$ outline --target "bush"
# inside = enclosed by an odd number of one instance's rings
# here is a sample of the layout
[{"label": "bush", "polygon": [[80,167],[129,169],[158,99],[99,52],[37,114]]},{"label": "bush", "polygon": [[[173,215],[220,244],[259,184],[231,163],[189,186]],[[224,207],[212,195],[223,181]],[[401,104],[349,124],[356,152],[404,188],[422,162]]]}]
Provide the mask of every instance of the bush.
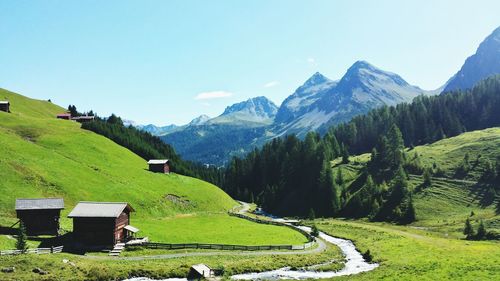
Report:
[{"label": "bush", "polygon": [[315,226],[317,225],[313,225],[311,230],[311,234],[312,236],[317,237],[319,236],[319,231],[317,227]]},{"label": "bush", "polygon": [[373,259],[373,257],[369,249],[363,253],[362,256],[366,262],[371,262]]}]

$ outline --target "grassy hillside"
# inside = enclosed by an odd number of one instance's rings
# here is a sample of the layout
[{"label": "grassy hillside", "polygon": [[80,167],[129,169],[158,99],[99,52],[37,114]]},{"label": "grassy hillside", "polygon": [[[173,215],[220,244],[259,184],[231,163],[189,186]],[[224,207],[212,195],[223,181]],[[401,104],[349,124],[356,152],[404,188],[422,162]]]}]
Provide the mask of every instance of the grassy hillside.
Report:
[{"label": "grassy hillside", "polygon": [[390,224],[374,223],[369,223],[361,221],[344,221],[328,219],[315,222],[318,228],[332,235],[343,237],[353,240],[358,249],[364,252],[369,249],[373,256],[374,261],[379,263],[380,267],[370,272],[351,276],[336,278],[336,280],[500,280],[500,243],[490,241],[467,241],[455,239],[451,239],[427,230],[409,226],[395,226]]},{"label": "grassy hillside", "polygon": [[10,110],[12,115],[20,117],[50,118],[54,117],[54,115],[60,113],[64,113],[66,110],[50,102],[33,99],[0,88],[0,100],[8,100],[10,103]]},{"label": "grassy hillside", "polygon": [[[249,239],[241,242],[241,237],[232,237],[228,235],[225,243],[242,242],[252,242],[244,230],[249,222],[228,217],[225,213],[237,203],[216,186],[200,180],[175,174],[168,175],[151,173],[143,159],[106,138],[80,128],[79,123],[56,119],[54,115],[65,110],[48,102],[32,100],[4,90],[0,90],[0,97],[12,101],[11,113],[0,112],[0,183],[0,226],[9,226],[16,221],[14,209],[15,198],[64,197],[66,208],[63,212],[62,227],[71,231],[72,223],[66,216],[78,201],[127,201],[137,210],[132,216],[132,224],[157,241],[177,241],[174,233],[169,231],[171,224],[177,224],[174,218],[182,214],[189,214],[189,219],[200,221],[199,216],[213,218],[221,225],[198,224],[195,238],[208,242],[217,238],[217,234],[206,230],[216,227],[222,230],[227,220],[231,226],[242,229],[239,234]],[[278,243],[299,243],[306,239],[295,232],[287,229],[269,227],[258,225],[255,231],[259,234],[280,237]],[[13,241],[3,237],[0,241],[0,245],[12,245]]]},{"label": "grassy hillside", "polygon": [[[486,161],[494,162],[500,154],[500,128],[490,128],[462,134],[458,136],[442,140],[429,145],[419,146],[407,151],[407,157],[411,163],[417,161],[424,167],[439,167],[443,174],[434,176],[431,186],[422,188],[423,176],[410,174],[409,184],[415,191],[414,199],[417,217],[417,221],[411,224],[440,234],[444,236],[463,237],[462,231],[465,219],[472,213],[476,214],[470,218],[474,226],[478,224],[479,220],[483,219],[488,230],[500,230],[500,218],[497,214],[495,206],[496,199],[486,193],[485,189],[477,182],[483,172]],[[341,169],[348,186],[355,192],[357,176],[370,157],[369,153],[350,158],[350,164],[344,165],[340,164],[340,159],[334,161],[334,173],[337,174]],[[455,173],[459,164],[463,161],[465,153],[469,154],[471,169],[464,177],[457,177]]]}]

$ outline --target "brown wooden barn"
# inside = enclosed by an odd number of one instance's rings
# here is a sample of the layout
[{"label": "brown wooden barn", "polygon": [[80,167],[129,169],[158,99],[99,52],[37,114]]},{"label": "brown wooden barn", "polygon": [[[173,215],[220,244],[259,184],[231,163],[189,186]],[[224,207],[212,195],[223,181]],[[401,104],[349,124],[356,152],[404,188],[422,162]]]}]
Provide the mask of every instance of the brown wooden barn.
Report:
[{"label": "brown wooden barn", "polygon": [[71,120],[71,114],[69,113],[63,113],[61,114],[57,114],[56,117],[58,119]]},{"label": "brown wooden barn", "polygon": [[10,112],[10,102],[8,101],[0,101],[0,111],[9,112]]},{"label": "brown wooden barn", "polygon": [[168,159],[153,159],[148,161],[149,169],[149,171],[159,173],[164,173],[168,174],[170,171],[170,163]]},{"label": "brown wooden barn", "polygon": [[33,236],[36,235],[58,235],[59,231],[59,224],[60,212],[64,207],[64,202],[62,198],[41,198],[37,199],[16,199],[16,206],[15,206],[17,217],[25,224],[27,235]]},{"label": "brown wooden barn", "polygon": [[117,243],[126,241],[132,237],[139,229],[130,226],[130,213],[135,211],[128,203],[122,202],[79,202],[67,217],[73,218],[73,231],[74,239],[79,243],[89,246],[104,246],[113,245]]}]

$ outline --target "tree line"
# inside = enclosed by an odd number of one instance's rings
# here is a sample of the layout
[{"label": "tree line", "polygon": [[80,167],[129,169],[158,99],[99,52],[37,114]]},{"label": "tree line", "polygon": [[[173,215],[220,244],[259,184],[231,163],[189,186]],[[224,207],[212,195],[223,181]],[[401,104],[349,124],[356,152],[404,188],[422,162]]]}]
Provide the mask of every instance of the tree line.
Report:
[{"label": "tree line", "polygon": [[[371,111],[365,115],[356,117],[349,122],[332,127],[323,137],[316,133],[309,133],[303,141],[292,135],[275,139],[242,158],[233,158],[226,169],[223,177],[222,186],[229,194],[238,199],[255,202],[264,207],[267,211],[283,215],[296,216],[307,216],[312,213],[317,216],[330,216],[341,215],[349,217],[367,216],[374,220],[388,220],[403,223],[411,222],[416,217],[412,197],[412,191],[408,186],[408,172],[424,174],[424,185],[429,183],[431,174],[442,173],[437,166],[432,170],[421,167],[405,155],[404,148],[430,143],[468,131],[492,127],[500,125],[500,115],[497,111],[500,106],[500,75],[482,81],[470,90],[449,92],[436,96],[418,96],[410,105],[406,103],[391,107],[385,106]],[[331,161],[340,157],[344,163],[349,161],[349,154],[359,154],[370,152],[372,157],[358,179],[347,188],[342,169],[333,175]]]},{"label": "tree line", "polygon": [[[92,116],[96,116],[94,121],[82,123],[82,128],[96,133],[105,136],[118,144],[127,148],[146,160],[155,159],[169,159],[171,162],[171,171],[180,174],[202,179],[217,185],[221,183],[222,172],[214,166],[205,166],[198,163],[183,160],[175,151],[173,147],[167,144],[157,137],[147,132],[139,130],[131,125],[128,126],[124,125],[123,120],[114,114],[106,118],[99,117],[91,111]],[[72,116],[79,116],[84,115],[78,111],[74,105],[70,105],[68,109],[71,111]]]}]

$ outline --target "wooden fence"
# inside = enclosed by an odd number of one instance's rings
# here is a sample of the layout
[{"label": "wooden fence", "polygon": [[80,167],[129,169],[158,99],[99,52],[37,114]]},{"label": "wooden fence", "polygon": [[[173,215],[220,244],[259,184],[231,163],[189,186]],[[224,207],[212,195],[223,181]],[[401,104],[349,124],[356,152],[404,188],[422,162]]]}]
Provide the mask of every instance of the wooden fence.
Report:
[{"label": "wooden fence", "polygon": [[57,246],[59,247],[43,248],[39,248],[23,250],[8,250],[0,251],[0,255],[10,255],[29,254],[44,254],[61,253],[63,249],[63,246]]},{"label": "wooden fence", "polygon": [[238,245],[216,244],[190,243],[178,244],[148,242],[137,244],[127,244],[126,247],[143,247],[155,249],[165,249],[169,250],[182,249],[197,249],[220,250],[258,251],[267,250],[304,250],[310,248],[314,245],[315,238],[307,232],[291,224],[269,220],[265,220],[248,216],[237,212],[235,208],[227,213],[232,216],[248,220],[256,223],[280,226],[288,227],[303,234],[308,240],[307,243],[300,245],[262,245],[256,246]]},{"label": "wooden fence", "polygon": [[165,249],[169,250],[182,249],[197,249],[220,250],[228,250],[251,251],[274,250],[303,250],[312,247],[313,242],[309,242],[302,245],[262,245],[256,246],[238,245],[216,244],[189,243],[181,244],[157,243],[153,242],[149,242],[141,244],[127,245],[127,247],[145,247],[155,249]]},{"label": "wooden fence", "polygon": [[144,247],[156,249],[165,249],[169,250],[180,249],[198,249],[221,250],[230,250],[251,251],[274,250],[304,250],[310,248],[314,245],[315,238],[307,232],[295,226],[286,223],[260,219],[251,217],[246,215],[234,212],[229,212],[229,215],[252,221],[257,223],[281,226],[287,227],[299,232],[305,236],[308,240],[307,243],[300,245],[264,245],[256,246],[238,245],[216,244],[189,243],[181,244],[158,243],[152,242],[148,242],[140,244],[128,245],[126,247]]},{"label": "wooden fence", "polygon": [[287,223],[279,222],[271,220],[264,220],[248,216],[243,214],[231,212],[227,213],[231,216],[233,216],[248,220],[253,222],[272,225],[281,226],[287,227],[299,232],[305,236],[306,236],[309,242],[311,242],[315,241],[315,239],[312,235],[305,231],[293,225]]}]

